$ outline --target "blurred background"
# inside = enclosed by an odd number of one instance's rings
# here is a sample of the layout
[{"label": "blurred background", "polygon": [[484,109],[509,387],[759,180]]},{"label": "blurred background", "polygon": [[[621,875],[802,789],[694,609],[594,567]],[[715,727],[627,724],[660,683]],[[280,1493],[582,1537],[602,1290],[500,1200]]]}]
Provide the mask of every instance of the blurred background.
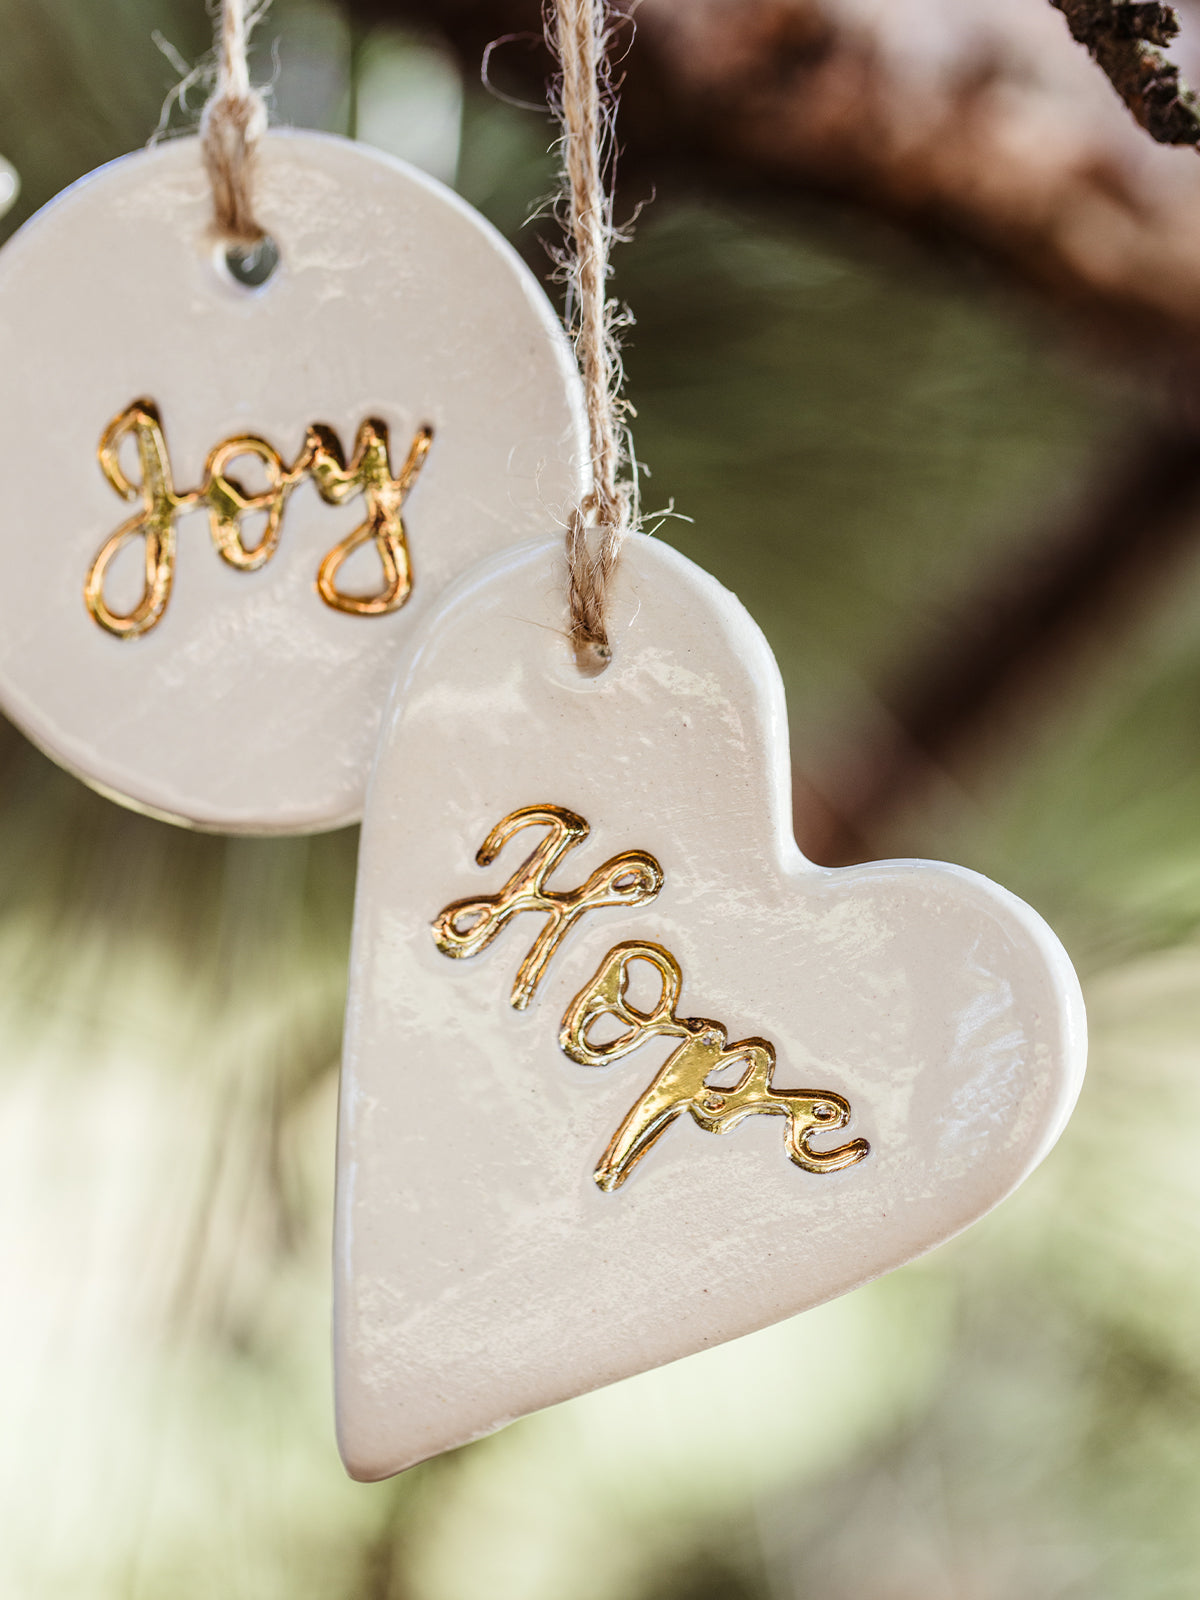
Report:
[{"label": "blurred background", "polygon": [[[1164,1600],[1200,1594],[1200,170],[1195,151],[1154,146],[1045,0],[644,0],[627,66],[618,216],[645,205],[615,281],[637,318],[626,351],[646,505],[680,511],[658,530],[737,591],[772,640],[788,685],[800,845],[825,865],[890,854],[945,857],[994,876],[1034,904],[1061,934],[1083,975],[1095,1043],[1076,1119],[1044,1168],[1000,1211],[923,1261],[803,1318],[542,1414],[383,1485],[351,1485],[334,1451],[329,1362],[329,1269],[336,1076],[357,838],[240,841],[194,835],[119,810],[52,766],[7,726],[0,737],[0,1593],[32,1600],[1012,1600]],[[346,132],[421,164],[482,209],[544,275],[551,223],[528,221],[555,185],[536,0],[277,0],[256,34],[255,67],[279,121]],[[7,231],[82,173],[147,141],[168,95],[212,44],[203,0],[0,0],[0,148],[22,181]],[[197,83],[167,107],[171,130],[192,126],[205,90]],[[1194,63],[1188,12],[1176,58]]]}]

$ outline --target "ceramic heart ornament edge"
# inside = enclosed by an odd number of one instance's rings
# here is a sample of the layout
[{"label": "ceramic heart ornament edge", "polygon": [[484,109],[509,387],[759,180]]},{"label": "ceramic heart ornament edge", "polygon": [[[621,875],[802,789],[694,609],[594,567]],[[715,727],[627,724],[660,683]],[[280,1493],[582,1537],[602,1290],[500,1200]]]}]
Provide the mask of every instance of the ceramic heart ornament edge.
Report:
[{"label": "ceramic heart ornament edge", "polygon": [[[952,1218],[949,1226],[881,1268],[875,1267],[810,1303],[816,1305],[922,1255],[961,1232],[1005,1200],[1043,1160],[1062,1133],[1082,1086],[1086,1057],[1086,1021],[1079,983],[1064,947],[1042,917],[1017,896],[977,872],[950,863],[903,859],[826,869],[806,860],[795,841],[791,825],[791,772],[783,685],[769,644],[735,595],[670,546],[639,538],[622,574],[614,640],[619,660],[621,623],[628,623],[632,592],[637,615],[636,588],[643,561],[664,568],[682,589],[700,595],[730,639],[736,639],[741,663],[757,684],[763,709],[766,751],[765,791],[776,866],[784,880],[815,876],[845,883],[886,873],[947,874],[974,896],[981,896],[1027,938],[1043,964],[1049,991],[1057,1001],[1054,1088],[1038,1120],[1041,1134],[1022,1150],[1022,1158],[971,1214]],[[559,542],[537,541],[511,549],[467,572],[445,592],[407,648],[384,721],[376,771],[404,713],[410,685],[419,673],[430,639],[453,621],[455,613],[498,579],[527,568],[531,593],[561,595],[565,566]],[[339,1169],[336,1224],[335,1337],[341,1365],[350,1297],[342,1279],[350,1257],[351,1216],[350,1151],[345,1144],[347,1075],[344,1071],[339,1127]],[[351,1475],[365,1481],[385,1477],[437,1451],[426,1450],[404,1458],[360,1446],[343,1414],[339,1380],[338,1431],[343,1458]],[[352,987],[347,1023],[345,1062],[354,1062],[358,997]],[[493,1418],[469,1437],[482,1437],[514,1417]],[[365,934],[360,912],[356,911],[354,940],[356,953]],[[571,1394],[612,1381],[599,1375],[594,1384],[572,1384]],[[643,1371],[674,1358],[647,1360]],[[561,641],[564,664],[570,657],[565,636]],[[536,1408],[525,1405],[514,1411],[513,1417]],[[545,1405],[567,1395],[552,1395]]]}]

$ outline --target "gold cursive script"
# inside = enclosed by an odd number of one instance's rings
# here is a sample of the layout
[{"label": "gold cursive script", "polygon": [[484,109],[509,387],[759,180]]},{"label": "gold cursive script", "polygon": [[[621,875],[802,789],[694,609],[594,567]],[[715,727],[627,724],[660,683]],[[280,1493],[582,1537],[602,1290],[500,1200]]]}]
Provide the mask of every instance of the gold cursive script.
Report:
[{"label": "gold cursive script", "polygon": [[[810,1136],[845,1126],[851,1115],[848,1101],[831,1091],[778,1090],[772,1085],[776,1051],[766,1039],[751,1038],[729,1043],[724,1025],[704,1018],[679,1018],[676,1013],[682,982],[681,969],[671,953],[656,943],[630,941],[612,948],[589,984],[576,996],[563,1021],[559,1036],[560,1047],[572,1060],[586,1066],[603,1066],[632,1052],[656,1035],[682,1039],[623,1121],[594,1171],[595,1182],[605,1191],[617,1189],[675,1119],[687,1111],[705,1132],[726,1133],[751,1114],[774,1114],[786,1117],[785,1146],[791,1160],[806,1171],[823,1174],[851,1165],[868,1154],[868,1142],[858,1138],[829,1152],[811,1150]],[[628,999],[629,968],[637,960],[653,966],[661,983],[660,999],[648,1013],[636,1009]],[[589,1043],[588,1030],[603,1018],[620,1023],[624,1030],[603,1043]],[[746,1069],[731,1088],[709,1085],[709,1077],[741,1062]]]},{"label": "gold cursive script", "polygon": [[[605,1067],[658,1035],[681,1040],[619,1127],[592,1174],[601,1190],[614,1191],[675,1120],[686,1112],[705,1131],[725,1134],[750,1115],[771,1114],[786,1117],[785,1148],[793,1163],[811,1173],[828,1173],[852,1165],[869,1154],[869,1144],[860,1137],[827,1152],[812,1149],[811,1136],[846,1126],[852,1113],[848,1101],[832,1091],[774,1088],[775,1050],[767,1040],[758,1037],[729,1042],[724,1025],[708,1019],[677,1016],[683,974],[674,956],[660,944],[628,941],[612,948],[589,983],[576,995],[562,1021],[558,1045],[570,1059],[582,1065]],[[641,905],[656,896],[664,881],[663,868],[647,851],[628,851],[609,859],[574,891],[549,890],[545,879],[590,832],[587,821],[565,808],[548,805],[522,808],[503,818],[488,835],[475,858],[480,866],[490,865],[517,831],[539,824],[548,828],[545,837],[497,894],[454,901],[435,918],[432,930],[439,951],[456,959],[478,955],[522,911],[544,912],[548,918],[518,970],[510,1001],[520,1011],[527,1007],[549,962],[572,926],[591,908]],[[649,1011],[638,1010],[628,998],[630,967],[638,960],[649,964],[659,977],[659,999]],[[709,1078],[740,1064],[745,1068],[733,1086],[711,1084]],[[616,1035],[595,1043],[588,1035],[598,1022],[619,1025]]]},{"label": "gold cursive script", "polygon": [[636,906],[656,896],[664,878],[660,864],[646,852],[629,851],[608,859],[575,890],[556,891],[546,887],[546,880],[570,850],[583,842],[590,830],[586,821],[571,811],[555,806],[532,806],[511,813],[493,828],[475,856],[480,867],[490,865],[517,832],[537,824],[548,827],[545,837],[497,894],[459,900],[446,907],[434,921],[434,937],[442,953],[454,958],[468,958],[483,951],[512,918],[524,911],[543,912],[548,918],[518,970],[511,994],[512,1007],[526,1009],[550,960],[572,927],[589,911],[606,906]]},{"label": "gold cursive script", "polygon": [[[234,436],[219,443],[208,455],[200,489],[177,492],[160,414],[154,402],[140,398],[111,421],[101,437],[97,457],[106,480],[122,499],[141,502],[140,509],[105,541],[88,572],[83,593],[87,609],[99,626],[122,639],[152,631],[166,611],[173,588],[179,515],[203,505],[208,510],[211,539],[221,558],[240,571],[257,571],[276,551],[289,495],[307,475],[326,504],[340,505],[361,494],[366,504],[366,519],[324,555],[315,584],[324,603],[351,615],[380,615],[400,609],[412,589],[412,573],[401,506],[419,473],[433,438],[429,428],[419,429],[398,475],[391,471],[388,424],[372,417],[360,425],[349,464],[335,432],[321,423],[309,426],[300,455],[289,468],[272,445],[252,433]],[[144,580],[141,598],[129,613],[113,612],[103,596],[110,563],[130,541],[144,540]],[[357,597],[337,587],[339,569],[355,548],[374,542],[383,568],[383,583],[375,594]],[[229,471],[233,463],[250,457],[260,462],[268,483],[262,491],[247,491]],[[141,480],[130,479],[120,462],[121,447],[129,437],[135,441]],[[243,519],[258,512],[266,516],[259,542],[248,548],[243,538]]]}]

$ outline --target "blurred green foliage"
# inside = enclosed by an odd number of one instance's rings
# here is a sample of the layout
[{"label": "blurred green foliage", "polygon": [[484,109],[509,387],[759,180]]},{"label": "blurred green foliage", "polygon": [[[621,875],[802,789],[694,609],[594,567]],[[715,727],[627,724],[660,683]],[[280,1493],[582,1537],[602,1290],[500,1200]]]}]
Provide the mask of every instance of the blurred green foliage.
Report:
[{"label": "blurred green foliage", "polygon": [[[23,1600],[409,1600],[1053,1600],[1169,1600],[1200,1588],[1200,1379],[1196,1141],[1200,1128],[1200,733],[1200,576],[1195,563],[994,741],[985,759],[894,819],[891,849],[958,859],[1003,879],[1052,917],[1085,967],[1096,1047],[1081,1108],[1060,1148],[1013,1202],[930,1259],[801,1319],[543,1414],[385,1485],[350,1485],[333,1451],[328,1364],[328,1273],[335,1076],[354,870],[355,836],[249,842],[191,835],[116,809],[49,764],[9,729],[0,740],[0,1254],[4,1264],[0,1589]],[[626,356],[648,507],[676,505],[660,531],[738,591],[771,638],[787,680],[797,767],[813,775],[880,712],[890,674],[1077,495],[1139,401],[986,285],[841,218],[712,208],[693,198],[654,206],[619,260],[619,285],[638,315]],[[203,6],[178,0],[0,0],[0,147],[23,176],[20,218],[89,168],[145,141],[177,76],[152,29],[190,63],[209,41]],[[340,129],[405,127],[370,95],[403,95],[419,40],[353,33],[333,2],[278,0],[256,55],[282,118]],[[547,124],[466,86],[457,163],[459,187],[539,259],[524,217],[553,184]]]}]

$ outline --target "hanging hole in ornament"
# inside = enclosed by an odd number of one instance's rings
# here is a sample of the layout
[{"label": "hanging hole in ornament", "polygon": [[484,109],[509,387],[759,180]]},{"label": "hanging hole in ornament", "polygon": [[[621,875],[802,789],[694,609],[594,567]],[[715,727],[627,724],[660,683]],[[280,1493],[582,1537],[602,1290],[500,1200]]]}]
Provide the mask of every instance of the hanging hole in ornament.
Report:
[{"label": "hanging hole in ornament", "polygon": [[566,627],[548,634],[549,674],[557,685],[569,692],[587,695],[606,692],[628,670],[637,664],[638,650],[630,647],[623,637],[615,647],[607,642],[602,645],[576,639]]},{"label": "hanging hole in ornament", "polygon": [[595,678],[607,670],[613,659],[612,647],[606,642],[596,642],[589,640],[577,640],[574,647],[576,667],[581,675],[588,678]]},{"label": "hanging hole in ornament", "polygon": [[242,288],[253,291],[262,289],[274,275],[280,263],[280,253],[273,239],[267,234],[252,245],[232,245],[222,247],[219,253],[226,273],[233,282]]}]

